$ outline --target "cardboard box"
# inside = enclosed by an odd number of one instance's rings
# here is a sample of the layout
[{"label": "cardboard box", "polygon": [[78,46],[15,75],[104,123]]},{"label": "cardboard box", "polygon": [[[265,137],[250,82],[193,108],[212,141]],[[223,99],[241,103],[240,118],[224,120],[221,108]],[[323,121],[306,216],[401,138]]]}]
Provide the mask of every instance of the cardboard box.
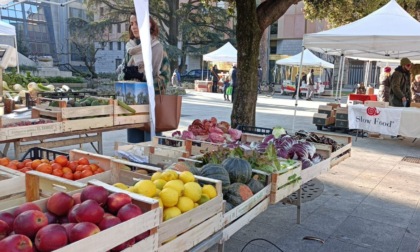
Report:
[{"label": "cardboard box", "polygon": [[327,116],[330,117],[334,117],[335,115],[335,111],[333,107],[334,106],[324,105],[320,105],[318,109],[318,113],[325,114],[329,115]]},{"label": "cardboard box", "polygon": [[322,125],[324,126],[331,125],[335,123],[335,117],[328,117],[328,115],[323,113],[315,113],[313,119],[313,124],[318,125]]},{"label": "cardboard box", "polygon": [[335,122],[335,126],[339,128],[348,128],[349,123],[348,120],[338,120],[338,118]]},{"label": "cardboard box", "polygon": [[411,104],[410,102],[410,107],[413,107],[420,108],[420,103],[416,103],[412,102]]},{"label": "cardboard box", "polygon": [[124,102],[128,105],[140,105],[149,104],[149,100],[147,83],[143,82],[125,81],[120,81],[115,84],[116,96],[116,98]]},{"label": "cardboard box", "polygon": [[336,120],[348,120],[348,108],[346,107],[342,107],[344,108],[337,108],[336,113]]}]

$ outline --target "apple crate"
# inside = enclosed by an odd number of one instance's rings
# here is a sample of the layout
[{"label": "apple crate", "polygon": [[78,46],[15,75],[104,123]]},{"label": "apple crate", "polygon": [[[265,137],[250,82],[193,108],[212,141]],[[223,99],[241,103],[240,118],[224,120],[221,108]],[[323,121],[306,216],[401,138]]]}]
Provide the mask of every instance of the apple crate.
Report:
[{"label": "apple crate", "polygon": [[[271,174],[272,181],[271,182],[271,186],[270,203],[275,204],[284,198],[288,196],[299,189],[301,185],[301,162],[298,161],[294,164],[289,166],[282,171],[277,172]],[[280,163],[285,160],[280,159]]]},{"label": "apple crate", "polygon": [[189,152],[179,149],[175,149],[170,147],[166,147],[161,145],[155,146],[151,145],[146,147],[144,144],[132,144],[128,143],[116,142],[115,144],[115,148],[117,155],[128,160],[133,162],[140,163],[156,165],[160,167],[165,167],[171,164],[177,162],[181,158],[189,158]]},{"label": "apple crate", "polygon": [[[216,187],[217,196],[205,203],[195,208],[172,219],[163,222],[163,218],[162,218],[158,228],[159,252],[186,251],[208,238],[215,233],[221,230],[223,226],[223,198],[221,181],[199,176],[194,176],[199,183],[211,184]],[[138,168],[136,169],[151,169],[143,164],[129,163],[123,160],[115,159],[113,161],[113,169],[120,173],[121,180],[124,181],[123,175],[131,172],[129,172],[118,169],[118,164],[124,166],[133,166]],[[144,175],[140,174],[135,177],[139,177],[143,176],[144,179],[150,179],[151,175]],[[130,177],[125,178],[130,179]]]},{"label": "apple crate", "polygon": [[[127,194],[132,198],[132,202],[141,208],[145,212],[141,215],[93,235],[73,243],[54,251],[60,252],[87,251],[108,251],[120,244],[136,236],[148,231],[150,232],[150,236],[136,243],[123,251],[157,251],[158,245],[157,229],[162,215],[162,211],[158,206],[158,201],[125,191],[108,185],[98,180],[91,180],[89,184],[101,186],[108,190],[110,193],[117,192],[122,192]],[[46,211],[46,203],[48,199],[43,199],[33,202],[36,204],[44,211]],[[13,213],[16,207],[14,207],[3,211]],[[80,189],[69,193],[71,195],[81,191]]]},{"label": "apple crate", "polygon": [[239,230],[246,225],[257,216],[261,213],[267,209],[270,202],[271,182],[271,175],[261,171],[257,170],[253,170],[253,177],[256,175],[264,178],[265,182],[265,187],[250,198],[241,204],[235,207],[229,211],[224,213],[223,218],[224,223],[222,243],[226,241]]},{"label": "apple crate", "polygon": [[114,114],[114,125],[138,124],[144,123],[148,123],[150,120],[149,110],[149,106],[148,104],[144,105],[129,105],[131,108],[135,110],[135,113],[131,113],[124,108],[118,105],[118,100],[114,100],[112,101],[113,105],[114,109],[113,108]]},{"label": "apple crate", "polygon": [[[47,119],[24,119],[8,118],[4,116],[0,116],[0,140],[6,140],[24,138],[35,136],[44,135],[54,134],[62,132],[62,124],[63,123]],[[8,126],[10,125],[17,125],[15,126]]]},{"label": "apple crate", "polygon": [[[62,123],[62,132],[68,132],[89,129],[108,127],[114,126],[114,108],[112,100],[109,98],[97,97],[103,100],[108,100],[108,105],[78,107],[67,107],[67,102],[64,100],[52,99],[48,98],[38,97],[36,106],[32,108],[32,118],[51,118]],[[53,102],[58,103],[59,107],[49,106]]]},{"label": "apple crate", "polygon": [[12,206],[19,205],[25,202],[25,174],[6,167],[0,166],[0,210],[8,208]]}]

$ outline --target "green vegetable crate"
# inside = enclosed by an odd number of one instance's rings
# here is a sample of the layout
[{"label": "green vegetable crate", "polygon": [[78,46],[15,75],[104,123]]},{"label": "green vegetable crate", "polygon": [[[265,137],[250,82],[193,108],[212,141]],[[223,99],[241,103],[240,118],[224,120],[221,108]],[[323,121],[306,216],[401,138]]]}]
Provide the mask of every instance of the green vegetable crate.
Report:
[{"label": "green vegetable crate", "polygon": [[118,100],[113,100],[114,121],[113,123],[114,125],[118,125],[135,124],[147,123],[150,121],[149,110],[149,104],[133,105],[128,105]]},{"label": "green vegetable crate", "polygon": [[[301,179],[302,165],[300,161],[296,161],[293,165],[288,165],[284,170],[277,172],[271,174],[271,183],[270,204],[276,204],[284,198],[290,195],[294,192],[300,189],[301,183]],[[286,160],[279,159],[280,163],[285,162],[286,164]]]}]

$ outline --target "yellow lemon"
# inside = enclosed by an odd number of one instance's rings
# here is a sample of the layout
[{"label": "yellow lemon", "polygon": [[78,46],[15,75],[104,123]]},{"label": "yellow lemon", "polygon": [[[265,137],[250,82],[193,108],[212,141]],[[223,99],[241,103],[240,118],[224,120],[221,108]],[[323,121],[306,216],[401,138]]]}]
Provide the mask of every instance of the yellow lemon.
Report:
[{"label": "yellow lemon", "polygon": [[159,195],[161,191],[161,190],[157,188],[156,191],[155,196],[159,196]]},{"label": "yellow lemon", "polygon": [[115,183],[113,186],[124,190],[128,189],[128,186],[122,183]]},{"label": "yellow lemon", "polygon": [[175,189],[169,188],[164,188],[159,195],[159,196],[162,201],[164,207],[172,207],[177,205],[179,196],[177,191]]},{"label": "yellow lemon", "polygon": [[210,200],[209,196],[205,195],[207,194],[202,194],[200,199],[199,199],[197,203],[200,205],[205,203],[206,202]]},{"label": "yellow lemon", "polygon": [[166,180],[161,179],[157,179],[153,181],[152,179],[153,183],[157,186],[155,187],[159,189],[162,190],[164,186],[167,182]]},{"label": "yellow lemon", "polygon": [[155,196],[156,192],[156,187],[154,183],[150,180],[142,180],[138,182],[133,186],[136,188],[136,192],[139,194],[149,197],[151,197]]},{"label": "yellow lemon", "polygon": [[200,205],[198,203],[194,203],[194,208],[198,207]]},{"label": "yellow lemon", "polygon": [[163,187],[164,188],[170,188],[174,189],[178,192],[179,196],[182,196],[183,194],[184,189],[184,185],[182,181],[180,180],[170,180],[172,181],[168,181]]},{"label": "yellow lemon", "polygon": [[190,198],[183,196],[181,197],[180,197],[178,201],[177,206],[181,211],[183,213],[188,211],[194,208],[194,203]]},{"label": "yellow lemon", "polygon": [[153,174],[151,178],[151,181],[154,181],[158,179],[161,179],[162,173],[163,172],[157,172],[153,173]]},{"label": "yellow lemon", "polygon": [[175,207],[170,207],[163,210],[163,220],[165,221],[175,217],[181,215],[181,210],[179,208]]},{"label": "yellow lemon", "polygon": [[195,177],[194,176],[191,172],[187,171],[183,171],[179,176],[179,178],[184,184],[189,182],[193,182],[195,181]]},{"label": "yellow lemon", "polygon": [[133,186],[131,186],[126,189],[126,190],[130,192],[136,193],[137,192],[135,187]]},{"label": "yellow lemon", "polygon": [[204,185],[202,188],[202,194],[206,194],[210,199],[212,199],[217,196],[217,192],[214,186],[210,185]]},{"label": "yellow lemon", "polygon": [[161,199],[159,198],[161,197],[156,197],[158,196],[152,198],[158,200],[159,203],[159,207],[163,208],[164,207]]},{"label": "yellow lemon", "polygon": [[194,202],[198,202],[196,201],[200,200],[202,193],[202,189],[200,185],[198,183],[194,182],[189,182],[184,185],[184,195],[190,198]]},{"label": "yellow lemon", "polygon": [[165,180],[168,181],[174,180],[178,179],[178,173],[174,172],[176,171],[170,170],[165,170],[161,175],[161,177],[160,178]]}]

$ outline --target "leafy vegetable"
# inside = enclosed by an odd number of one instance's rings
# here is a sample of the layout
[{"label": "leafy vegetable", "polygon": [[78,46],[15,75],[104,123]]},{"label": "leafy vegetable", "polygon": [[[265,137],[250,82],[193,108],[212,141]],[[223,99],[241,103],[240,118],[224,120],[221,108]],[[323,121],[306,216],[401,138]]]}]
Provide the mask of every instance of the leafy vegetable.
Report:
[{"label": "leafy vegetable", "polygon": [[286,130],[284,128],[280,126],[276,126],[275,128],[274,126],[272,133],[275,137],[276,138],[280,137],[282,135],[287,134]]}]

